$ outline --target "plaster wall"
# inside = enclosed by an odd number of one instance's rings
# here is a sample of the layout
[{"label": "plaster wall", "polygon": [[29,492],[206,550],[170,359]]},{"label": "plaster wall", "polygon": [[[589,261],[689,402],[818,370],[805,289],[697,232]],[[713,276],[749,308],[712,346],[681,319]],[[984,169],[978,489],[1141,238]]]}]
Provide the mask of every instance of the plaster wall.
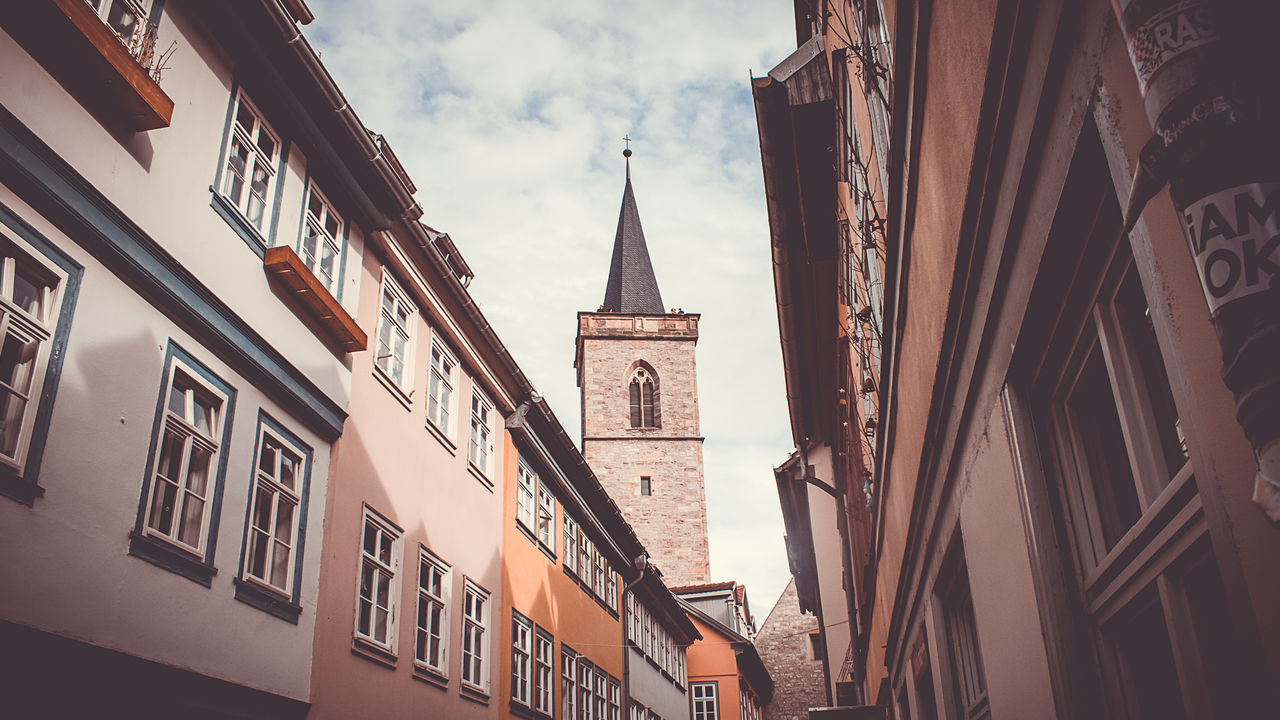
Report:
[{"label": "plaster wall", "polygon": [[[185,1],[165,2],[156,45],[161,49],[177,43],[160,85],[175,103],[171,127],[143,133],[116,135],[85,109],[7,34],[0,31],[0,102],[204,284],[339,405],[345,405],[350,383],[350,369],[290,309],[267,281],[261,259],[212,207],[212,189],[222,161],[220,154],[236,87],[245,80],[211,36],[191,18]],[[283,193],[275,209],[275,231],[266,233],[268,242],[295,246],[300,235],[303,197],[309,170],[306,156],[291,143],[287,118],[265,117],[288,150],[288,164],[278,177]],[[345,307],[354,316],[359,280],[359,257],[364,237],[342,204],[337,205],[352,233],[341,296]],[[268,98],[250,97],[259,106]]]},{"label": "plaster wall", "polygon": [[689,717],[690,700],[687,689],[682,689],[669,679],[638,650],[631,648],[626,650],[627,674],[627,690],[628,696],[653,711],[666,720],[679,720]]},{"label": "plaster wall", "polygon": [[[409,389],[407,399],[389,388],[371,353],[357,355],[349,415],[343,435],[335,445],[325,523],[329,533],[324,550],[314,675],[313,716],[319,718],[380,717],[419,717],[423,707],[433,707],[446,718],[492,717],[496,712],[501,629],[511,618],[502,618],[502,501],[504,470],[502,418],[496,410],[492,419],[493,465],[486,481],[470,468],[467,456],[471,390],[476,368],[462,365],[456,370],[451,415],[455,425],[449,434],[437,434],[425,425],[430,339],[435,331],[419,312],[406,358]],[[363,513],[365,504],[404,529],[400,540],[394,668],[353,651]],[[424,547],[451,566],[447,623],[448,631],[447,680],[437,683],[415,679],[413,669],[419,547]],[[487,666],[489,705],[476,702],[460,694],[462,603],[466,577],[490,593]],[[373,329],[380,307],[381,260],[372,252],[364,255],[359,322]]]},{"label": "plaster wall", "polygon": [[[31,508],[0,498],[0,544],[22,551],[4,553],[0,560],[0,617],[37,629],[304,701],[308,698],[329,453],[329,446],[167,318],[4,186],[0,186],[0,200],[85,268],[38,480],[46,491]],[[166,346],[173,340],[237,391],[229,440],[218,452],[227,459],[213,562],[218,570],[209,588],[126,553],[138,510],[163,377]],[[259,410],[271,415],[313,449],[300,597],[303,610],[296,626],[235,599],[233,585],[243,548]]]},{"label": "plaster wall", "polygon": [[[564,507],[557,501],[555,528],[555,558],[548,556],[516,520],[516,476],[519,453],[509,435],[505,435],[504,452],[506,457],[502,525],[503,537],[501,647],[499,680],[498,707],[500,717],[513,717],[506,699],[511,698],[512,610],[517,611],[555,637],[554,680],[556,702],[561,704],[560,680],[562,651],[565,644],[622,683],[624,675],[623,652],[623,629],[619,616],[612,613],[586,588],[563,569],[563,529]],[[575,517],[580,524],[585,518]]]}]

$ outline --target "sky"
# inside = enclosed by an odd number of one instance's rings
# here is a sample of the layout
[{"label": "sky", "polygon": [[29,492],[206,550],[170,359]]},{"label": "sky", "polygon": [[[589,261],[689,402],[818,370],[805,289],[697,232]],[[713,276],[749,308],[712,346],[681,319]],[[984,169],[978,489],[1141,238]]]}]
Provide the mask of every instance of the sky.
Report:
[{"label": "sky", "polygon": [[796,47],[792,4],[783,0],[650,0],[624,3],[604,0],[307,0],[317,19],[302,29],[366,126],[386,137],[416,185],[425,223],[450,235],[476,274],[469,290],[522,369],[576,439],[581,425],[573,362],[577,312],[597,309],[603,298],[624,183],[623,136],[632,138],[632,180],[644,232],[665,305],[702,314],[697,352],[712,578],[746,583],[753,613],[761,624],[789,579],[779,504],[772,472],[792,451],[785,399],[760,158],[749,77],[763,75]]}]

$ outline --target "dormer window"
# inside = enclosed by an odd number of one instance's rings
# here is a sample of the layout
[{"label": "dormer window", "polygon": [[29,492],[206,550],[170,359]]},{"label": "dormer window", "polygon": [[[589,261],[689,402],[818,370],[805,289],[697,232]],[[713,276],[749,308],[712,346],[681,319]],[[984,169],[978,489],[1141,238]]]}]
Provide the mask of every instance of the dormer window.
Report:
[{"label": "dormer window", "polygon": [[653,375],[646,368],[640,367],[633,372],[629,385],[630,405],[630,420],[632,428],[652,428],[657,427],[656,416],[656,402],[655,397],[656,383]]}]

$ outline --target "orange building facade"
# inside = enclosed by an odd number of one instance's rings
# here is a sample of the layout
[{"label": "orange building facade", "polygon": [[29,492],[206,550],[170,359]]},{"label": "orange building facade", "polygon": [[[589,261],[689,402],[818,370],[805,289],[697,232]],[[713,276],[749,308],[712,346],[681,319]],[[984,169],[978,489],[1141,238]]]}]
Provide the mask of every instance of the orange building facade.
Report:
[{"label": "orange building facade", "polygon": [[692,720],[761,720],[764,708],[772,699],[774,686],[771,678],[750,636],[754,634],[753,624],[746,609],[744,587],[733,582],[676,588],[687,614],[703,638],[688,650],[688,673]]}]

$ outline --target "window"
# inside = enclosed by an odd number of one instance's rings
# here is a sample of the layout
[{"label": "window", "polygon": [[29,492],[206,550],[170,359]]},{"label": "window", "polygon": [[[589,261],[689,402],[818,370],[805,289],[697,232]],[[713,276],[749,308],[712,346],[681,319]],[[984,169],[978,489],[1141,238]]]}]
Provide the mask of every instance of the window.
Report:
[{"label": "window", "polygon": [[396,593],[395,588],[396,570],[398,566],[398,544],[401,533],[399,529],[366,507],[361,552],[361,563],[357,610],[356,638],[393,652]]},{"label": "window", "polygon": [[135,0],[86,0],[89,5],[127,48],[132,56],[138,58],[143,52],[146,45],[154,43],[154,26],[150,21],[146,12],[152,3]]},{"label": "window", "polygon": [[492,403],[477,389],[473,389],[471,405],[471,428],[469,460],[472,466],[483,475],[487,475],[489,471],[489,461],[491,448],[491,421],[490,416],[493,409]]},{"label": "window", "polygon": [[240,93],[236,98],[225,158],[220,193],[259,233],[265,233],[273,199],[280,148],[280,141],[262,119],[261,113],[252,105],[244,94]]},{"label": "window", "polygon": [[344,243],[343,221],[312,181],[308,186],[298,251],[299,256],[320,282],[334,297],[338,298],[342,255]]},{"label": "window", "polygon": [[620,691],[620,683],[615,679],[609,676],[607,689],[608,695],[608,711],[607,720],[621,720],[620,714],[621,710]]},{"label": "window", "polygon": [[599,599],[604,599],[606,592],[606,576],[608,571],[607,560],[597,549],[593,547],[594,568],[592,588],[595,594]]},{"label": "window", "polygon": [[534,525],[534,488],[537,483],[537,478],[521,459],[518,463],[517,471],[516,506],[516,520],[532,532]]},{"label": "window", "polygon": [[[1096,659],[1095,682],[1081,682],[1071,695],[1100,698],[1096,715],[1143,718],[1228,717],[1244,715],[1235,704],[1248,694],[1222,688],[1262,683],[1229,630],[1203,644],[1204,630],[1231,626],[1224,603],[1203,601],[1220,592],[1205,523],[1182,519],[1200,516],[1202,503],[1156,332],[1156,323],[1127,239],[1121,233],[1121,212],[1097,130],[1087,122],[1077,146],[1027,313],[1041,326],[1048,317],[1056,324],[1037,328],[1038,344],[1029,343],[1005,394],[1006,412],[1016,430],[1039,446],[1019,458],[1043,472],[1044,482],[1027,488],[1045,494],[1050,519],[1066,541],[1060,560],[1084,601],[1080,620],[1060,619],[1063,637],[1080,637],[1080,651]],[[1197,582],[1189,583],[1188,567],[1198,567]]]},{"label": "window", "polygon": [[378,334],[378,344],[375,364],[400,390],[407,393],[410,388],[410,379],[406,371],[406,364],[414,321],[416,317],[416,308],[397,284],[388,271],[384,268],[381,307]]},{"label": "window", "polygon": [[823,655],[821,634],[818,632],[812,632],[808,634],[810,654],[810,660],[821,660]]},{"label": "window", "polygon": [[548,550],[554,553],[555,549],[555,498],[539,477],[537,497],[538,501],[537,514],[537,534],[539,542]]},{"label": "window", "polygon": [[38,402],[50,360],[51,338],[59,320],[58,276],[30,258],[15,245],[0,236],[0,368],[0,462],[22,474],[31,443]]},{"label": "window", "polygon": [[640,476],[640,494],[643,496],[651,496],[651,476]]},{"label": "window", "polygon": [[486,641],[485,636],[487,631],[489,596],[488,592],[468,580],[464,589],[462,663],[462,683],[482,691],[487,691],[486,658]]},{"label": "window", "polygon": [[719,720],[719,713],[716,682],[707,682],[692,684],[693,714],[693,720]]},{"label": "window", "polygon": [[457,365],[452,355],[437,341],[432,343],[427,418],[437,429],[447,437],[451,437],[453,429],[451,424],[453,383],[454,371]]},{"label": "window", "polygon": [[271,418],[262,413],[259,422],[257,445],[257,457],[251,489],[251,502],[243,574],[251,582],[268,587],[286,595],[296,604],[298,596],[296,590],[301,562],[297,555],[304,527],[303,508],[308,486],[310,450]]},{"label": "window", "polygon": [[578,564],[581,578],[586,587],[590,585],[594,565],[593,560],[594,546],[588,538],[585,532],[580,531],[578,540],[579,548],[579,557]]},{"label": "window", "polygon": [[950,570],[950,578],[943,581],[949,584],[942,588],[939,594],[950,654],[951,667],[950,692],[953,706],[961,718],[989,718],[985,680],[966,565],[962,563]]},{"label": "window", "polygon": [[577,654],[567,646],[562,644],[561,666],[562,670],[561,684],[562,694],[562,719],[567,720],[574,720],[577,716],[578,699],[576,678],[577,674]]},{"label": "window", "polygon": [[610,568],[606,568],[606,579],[605,598],[607,606],[612,610],[616,612],[618,610],[617,587],[617,576]]},{"label": "window", "polygon": [[578,716],[580,720],[604,720],[594,713],[593,691],[594,666],[583,657],[577,659],[579,699]]},{"label": "window", "polygon": [[652,375],[645,368],[639,367],[633,373],[629,384],[631,428],[652,428],[656,426],[655,383]]},{"label": "window", "polygon": [[578,533],[579,533],[578,524],[569,516],[567,512],[563,512],[563,535],[565,552],[564,555],[564,565],[565,569],[571,571],[576,575],[578,572],[578,554],[576,549]]},{"label": "window", "polygon": [[596,720],[609,720],[607,709],[607,696],[608,676],[602,669],[595,668],[594,684],[595,716]]},{"label": "window", "polygon": [[146,533],[165,540],[202,556],[206,546],[214,489],[214,478],[221,441],[227,395],[204,380],[194,368],[175,358],[172,362],[163,393],[166,398],[163,412],[157,423],[155,443],[157,450],[146,519]]},{"label": "window", "polygon": [[39,495],[38,474],[70,326],[83,268],[0,206],[0,286],[0,493],[30,506]]},{"label": "window", "polygon": [[534,709],[540,713],[550,716],[554,713],[554,669],[553,660],[554,642],[552,636],[538,627],[535,640],[536,648],[534,680]]},{"label": "window", "polygon": [[512,629],[512,662],[511,701],[528,707],[531,703],[533,679],[531,671],[533,625],[529,620],[513,610]]},{"label": "window", "polygon": [[420,548],[417,616],[415,638],[415,660],[418,665],[442,675],[447,674],[447,656],[448,644],[444,635],[448,626],[447,611],[449,592],[450,567],[425,548]]}]

